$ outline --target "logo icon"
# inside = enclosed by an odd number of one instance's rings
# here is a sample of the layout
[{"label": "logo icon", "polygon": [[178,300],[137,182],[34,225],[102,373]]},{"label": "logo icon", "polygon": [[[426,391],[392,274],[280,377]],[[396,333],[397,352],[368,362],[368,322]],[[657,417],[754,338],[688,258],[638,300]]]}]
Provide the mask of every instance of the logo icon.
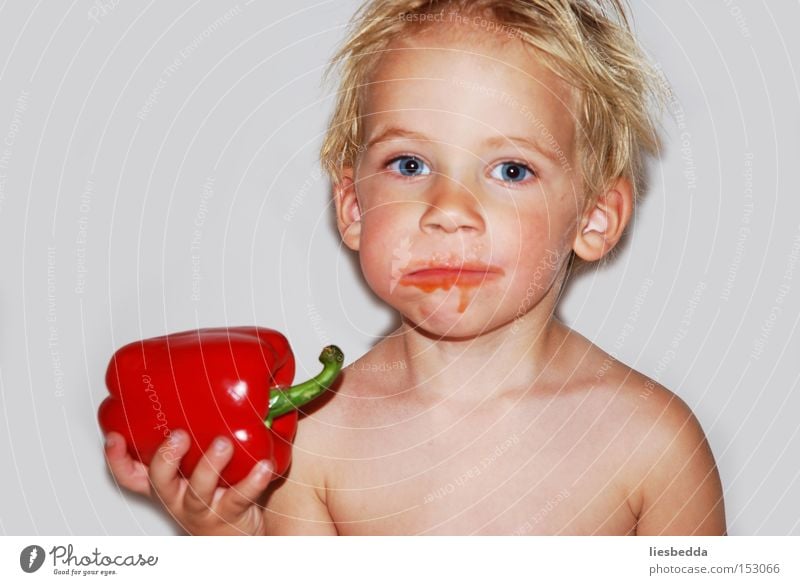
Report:
[{"label": "logo icon", "polygon": [[27,573],[32,573],[38,570],[43,564],[45,560],[45,551],[41,546],[35,545],[29,545],[23,549],[20,555],[20,565],[23,571]]}]

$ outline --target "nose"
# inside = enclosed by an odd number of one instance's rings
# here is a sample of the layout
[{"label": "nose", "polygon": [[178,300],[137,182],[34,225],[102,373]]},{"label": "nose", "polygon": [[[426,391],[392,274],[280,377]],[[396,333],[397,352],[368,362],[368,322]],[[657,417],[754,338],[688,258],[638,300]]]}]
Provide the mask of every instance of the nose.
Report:
[{"label": "nose", "polygon": [[420,229],[426,233],[454,233],[460,230],[466,233],[482,232],[486,226],[480,211],[480,203],[476,191],[467,185],[442,174],[437,176],[430,186],[431,192],[426,203],[427,207],[420,219]]}]

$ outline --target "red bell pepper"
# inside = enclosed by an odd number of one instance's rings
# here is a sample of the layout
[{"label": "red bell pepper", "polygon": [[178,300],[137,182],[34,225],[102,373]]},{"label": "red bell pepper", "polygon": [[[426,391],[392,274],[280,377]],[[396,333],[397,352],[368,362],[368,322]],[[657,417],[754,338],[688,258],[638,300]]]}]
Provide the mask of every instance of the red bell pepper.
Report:
[{"label": "red bell pepper", "polygon": [[295,372],[295,361],[288,341],[279,331],[253,326],[197,329],[133,342],[117,350],[111,358],[106,374],[106,384],[111,394],[99,406],[98,420],[104,434],[114,431],[124,435],[131,456],[148,465],[173,429],[184,428],[191,438],[191,446],[179,465],[181,473],[188,477],[215,437],[223,435],[230,439],[234,447],[233,457],[222,472],[220,485],[233,485],[245,478],[255,463],[261,460],[272,461],[277,476],[285,474],[291,459],[291,446],[296,432],[298,417],[297,409],[323,393],[338,377],[344,357],[340,349],[332,345],[324,348],[319,358],[325,367],[318,376],[290,388]]}]

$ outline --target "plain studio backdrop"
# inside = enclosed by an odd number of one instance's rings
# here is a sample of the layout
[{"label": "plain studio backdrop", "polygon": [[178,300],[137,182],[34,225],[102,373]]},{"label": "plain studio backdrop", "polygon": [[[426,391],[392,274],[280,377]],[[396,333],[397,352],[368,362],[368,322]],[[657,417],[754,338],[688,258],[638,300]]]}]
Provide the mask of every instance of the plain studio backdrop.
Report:
[{"label": "plain studio backdrop", "polygon": [[[119,491],[106,470],[96,412],[105,395],[104,372],[113,350],[133,340],[199,327],[254,324],[276,328],[288,335],[298,361],[297,381],[317,373],[320,347],[336,342],[350,363],[396,323],[390,310],[376,302],[335,230],[329,186],[316,157],[332,104],[332,87],[321,86],[321,70],[337,46],[358,3],[351,0],[276,2],[82,2],[65,3],[4,2],[0,12],[0,234],[3,253],[0,287],[0,469],[4,470],[0,516],[1,534],[173,534],[173,521],[149,503]],[[674,95],[664,119],[665,151],[650,167],[650,185],[615,261],[572,282],[558,308],[558,317],[612,355],[670,388],[689,404],[704,427],[718,463],[725,492],[729,532],[734,535],[800,535],[798,317],[800,313],[800,159],[799,4],[736,0],[712,2],[633,2],[635,29],[647,52],[673,85]]]}]

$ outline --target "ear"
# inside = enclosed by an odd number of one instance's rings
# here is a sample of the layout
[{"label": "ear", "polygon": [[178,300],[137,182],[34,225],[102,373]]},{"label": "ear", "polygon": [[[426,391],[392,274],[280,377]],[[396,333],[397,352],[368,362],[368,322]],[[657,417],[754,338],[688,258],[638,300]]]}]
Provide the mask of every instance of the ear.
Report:
[{"label": "ear", "polygon": [[598,260],[608,253],[620,240],[631,217],[633,209],[633,188],[630,180],[620,176],[606,192],[600,195],[592,206],[584,212],[578,225],[578,231],[572,248],[581,259],[588,261],[594,261]]},{"label": "ear", "polygon": [[334,186],[334,196],[337,218],[337,225],[343,241],[349,248],[355,251],[359,251],[361,224],[361,210],[357,198],[353,176],[353,167],[343,167],[342,172],[342,180]]}]

